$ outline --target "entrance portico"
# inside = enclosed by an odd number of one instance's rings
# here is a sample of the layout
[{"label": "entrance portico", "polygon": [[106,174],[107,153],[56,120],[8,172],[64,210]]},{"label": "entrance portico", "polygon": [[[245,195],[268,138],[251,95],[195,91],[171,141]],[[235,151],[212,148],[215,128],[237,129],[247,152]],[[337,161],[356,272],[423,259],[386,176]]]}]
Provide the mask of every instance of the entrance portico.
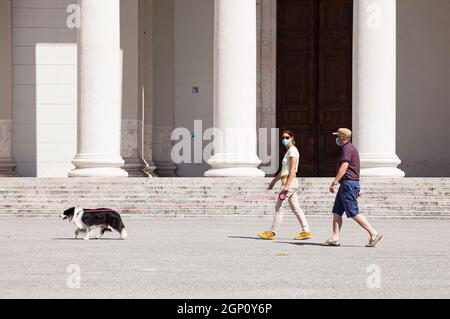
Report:
[{"label": "entrance portico", "polygon": [[[360,0],[353,3],[353,63],[352,106],[354,138],[355,143],[360,149],[362,160],[362,174],[366,176],[405,176],[397,167],[400,162],[395,150],[396,138],[395,127],[396,117],[396,2],[391,0]],[[229,129],[244,130],[256,133],[257,125],[257,42],[255,0],[215,0],[214,73],[214,127],[223,130]],[[100,92],[116,92],[118,87],[116,78],[121,69],[120,50],[118,42],[113,49],[117,54],[106,62],[115,73],[108,81],[95,81],[88,85],[82,85],[88,80],[85,69],[96,70],[100,65],[92,60],[95,56],[87,54],[91,41],[79,41],[81,59],[80,63],[81,85],[80,90],[81,105],[79,146],[93,143],[94,136],[84,133],[91,124],[92,128],[99,123],[107,111],[111,117],[114,113],[118,119],[111,119],[112,123],[119,123],[120,104],[115,100],[108,104],[107,108],[100,111],[101,103],[89,105],[89,116],[84,117],[83,104],[100,96]],[[208,162],[212,168],[205,175],[210,177],[231,176],[264,176],[263,172],[257,169],[261,162],[257,154],[257,141],[256,134],[240,146],[235,136],[226,133],[222,141],[217,141],[215,145],[215,154]],[[123,176],[125,172],[119,168],[122,164],[118,146],[116,152],[108,151],[99,158],[112,157],[114,161],[93,159],[100,175],[107,171],[112,175]],[[97,10],[94,15],[86,11],[96,9],[87,5],[91,0],[83,0],[83,19],[101,19],[110,24],[104,30],[111,30],[113,25],[119,26],[118,15],[113,16],[109,14],[110,9]],[[119,127],[109,127],[108,139],[102,138],[88,151],[96,154],[105,144],[118,145],[120,136],[114,133]],[[80,30],[82,40],[88,37],[100,41],[95,36],[95,31],[87,28]],[[83,158],[89,157],[86,152],[81,151],[74,163],[79,167],[83,167]],[[320,5],[337,6],[347,0],[333,1],[321,0]],[[76,170],[71,175],[83,174],[83,170]],[[329,132],[338,128],[325,127]],[[84,21],[83,26],[90,26],[89,21]],[[91,95],[92,99],[84,99],[87,94]],[[304,152],[313,150],[305,146]],[[118,7],[118,0],[113,1]],[[107,8],[116,7],[109,4]]]},{"label": "entrance portico", "polygon": [[[59,5],[44,10],[38,0],[25,4],[18,0],[6,0],[11,11],[12,21],[3,23],[4,33],[14,35],[0,52],[7,55],[12,52],[12,62],[4,58],[1,65],[12,64],[12,79],[6,73],[2,73],[2,87],[12,86],[13,98],[2,95],[1,124],[3,133],[0,154],[0,172],[9,172],[16,163],[19,174],[26,176],[53,177],[73,176],[135,176],[147,166],[156,166],[156,175],[173,176],[263,176],[261,159],[266,160],[265,150],[258,149],[257,128],[293,129],[299,138],[302,157],[302,176],[332,176],[336,147],[330,133],[343,125],[354,130],[354,142],[361,151],[363,176],[403,176],[396,147],[406,163],[415,162],[404,150],[412,143],[403,136],[407,99],[400,95],[400,121],[396,120],[396,18],[396,3],[399,2],[399,22],[407,16],[400,0],[227,0],[128,0],[81,0],[81,30],[69,29],[65,26],[66,10]],[[195,120],[204,120],[203,128],[234,129],[235,133],[216,140],[214,155],[200,164],[175,164],[170,153],[172,147],[171,132],[178,127],[190,129]],[[302,78],[287,74],[279,65],[280,59],[287,59],[303,73],[301,67],[306,64],[317,73]],[[309,39],[316,43],[307,50],[317,50],[305,58],[302,39],[308,32],[320,34]],[[304,113],[298,97],[313,96]],[[288,10],[286,17],[277,8],[285,5],[297,7],[296,12]],[[401,95],[408,87],[401,78],[404,67],[399,70]],[[279,147],[279,141],[269,139],[269,152]],[[315,15],[305,14],[304,5],[313,9]],[[294,32],[288,42],[281,34]],[[400,49],[408,48],[400,36]],[[75,117],[78,90],[78,122]],[[285,96],[293,99],[280,103]],[[306,25],[311,28],[306,32],[302,28]],[[316,22],[308,25],[313,16]],[[396,133],[398,123],[402,131]]]}]

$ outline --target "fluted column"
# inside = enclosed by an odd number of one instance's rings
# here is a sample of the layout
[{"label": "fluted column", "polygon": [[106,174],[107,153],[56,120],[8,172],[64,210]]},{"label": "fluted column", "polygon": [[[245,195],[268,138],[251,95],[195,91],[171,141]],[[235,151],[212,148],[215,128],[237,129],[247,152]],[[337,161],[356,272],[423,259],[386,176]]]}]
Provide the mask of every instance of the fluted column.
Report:
[{"label": "fluted column", "polygon": [[79,0],[81,7],[81,27],[78,32],[79,54],[79,93],[78,154],[72,163],[77,167],[68,174],[72,177],[97,177],[128,176],[127,172],[121,168],[125,164],[120,154],[121,150],[121,123],[122,101],[122,72],[123,56],[120,45],[120,0]]},{"label": "fluted column", "polygon": [[266,174],[257,167],[262,163],[257,155],[256,116],[257,92],[257,55],[256,4],[254,0],[215,0],[215,29],[214,94],[214,127],[223,134],[216,135],[214,156],[207,162],[212,168],[204,175],[208,177],[234,177],[247,176],[262,177]]},{"label": "fluted column", "polygon": [[354,142],[358,147],[361,154],[362,176],[395,177],[404,177],[404,173],[396,167],[402,163],[396,153],[396,0],[356,0],[354,4],[354,109],[353,116]]}]

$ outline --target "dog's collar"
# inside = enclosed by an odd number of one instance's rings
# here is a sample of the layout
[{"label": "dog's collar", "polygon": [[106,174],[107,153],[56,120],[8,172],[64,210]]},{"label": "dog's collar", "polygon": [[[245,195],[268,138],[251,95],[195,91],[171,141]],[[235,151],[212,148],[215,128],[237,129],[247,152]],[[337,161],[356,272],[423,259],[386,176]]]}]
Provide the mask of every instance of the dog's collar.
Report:
[{"label": "dog's collar", "polygon": [[74,218],[78,217],[80,214],[84,212],[84,210],[80,208],[77,208],[75,211]]}]

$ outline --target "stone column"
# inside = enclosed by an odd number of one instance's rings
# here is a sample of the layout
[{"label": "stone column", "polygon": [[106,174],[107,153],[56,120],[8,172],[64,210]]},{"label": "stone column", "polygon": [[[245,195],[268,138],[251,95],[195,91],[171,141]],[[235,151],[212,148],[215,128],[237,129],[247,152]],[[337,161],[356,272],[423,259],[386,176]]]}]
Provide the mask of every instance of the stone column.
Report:
[{"label": "stone column", "polygon": [[216,135],[214,146],[215,154],[207,163],[212,167],[204,176],[209,177],[261,177],[265,176],[264,172],[258,169],[261,162],[257,155],[257,136],[256,132],[257,120],[256,110],[257,98],[257,32],[256,5],[255,0],[215,0],[215,44],[214,53],[215,57],[214,66],[214,127],[223,134]]},{"label": "stone column", "polygon": [[17,176],[16,169],[16,164],[12,157],[12,58],[11,54],[12,50],[12,40],[11,36],[12,32],[11,17],[11,0],[0,1],[0,39],[2,39],[2,44],[0,47],[0,177],[5,177]]},{"label": "stone column", "polygon": [[78,85],[79,93],[78,154],[72,163],[77,168],[69,173],[69,177],[127,177],[128,173],[121,168],[124,164],[121,154],[122,71],[123,55],[120,46],[120,0],[79,0],[81,7],[81,27],[78,33],[79,53],[79,81]]},{"label": "stone column", "polygon": [[361,160],[362,176],[389,177],[402,177],[406,175],[397,167],[402,163],[396,153],[396,0],[359,0],[354,2],[354,106],[353,119],[354,141],[361,154]]}]

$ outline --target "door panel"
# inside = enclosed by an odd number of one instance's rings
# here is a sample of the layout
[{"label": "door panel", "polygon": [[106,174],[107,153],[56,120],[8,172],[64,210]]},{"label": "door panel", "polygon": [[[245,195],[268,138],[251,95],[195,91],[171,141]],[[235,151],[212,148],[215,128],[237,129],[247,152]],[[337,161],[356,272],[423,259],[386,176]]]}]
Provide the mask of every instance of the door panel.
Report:
[{"label": "door panel", "polygon": [[[317,17],[315,0],[291,1],[278,1],[278,71],[277,85],[278,89],[277,100],[277,124],[281,131],[288,129],[292,130],[296,133],[300,147],[302,171],[310,176],[316,171],[316,146],[315,122],[316,116],[314,108],[317,94],[316,75],[316,34]],[[280,158],[284,156],[285,150],[281,149]]]},{"label": "door panel", "polygon": [[335,141],[330,134],[341,127],[352,128],[352,52],[353,0],[319,0],[319,54],[318,58],[319,70],[318,76],[319,80],[318,109],[319,114],[318,129],[318,167],[317,176],[331,176],[335,174],[337,153]]}]

